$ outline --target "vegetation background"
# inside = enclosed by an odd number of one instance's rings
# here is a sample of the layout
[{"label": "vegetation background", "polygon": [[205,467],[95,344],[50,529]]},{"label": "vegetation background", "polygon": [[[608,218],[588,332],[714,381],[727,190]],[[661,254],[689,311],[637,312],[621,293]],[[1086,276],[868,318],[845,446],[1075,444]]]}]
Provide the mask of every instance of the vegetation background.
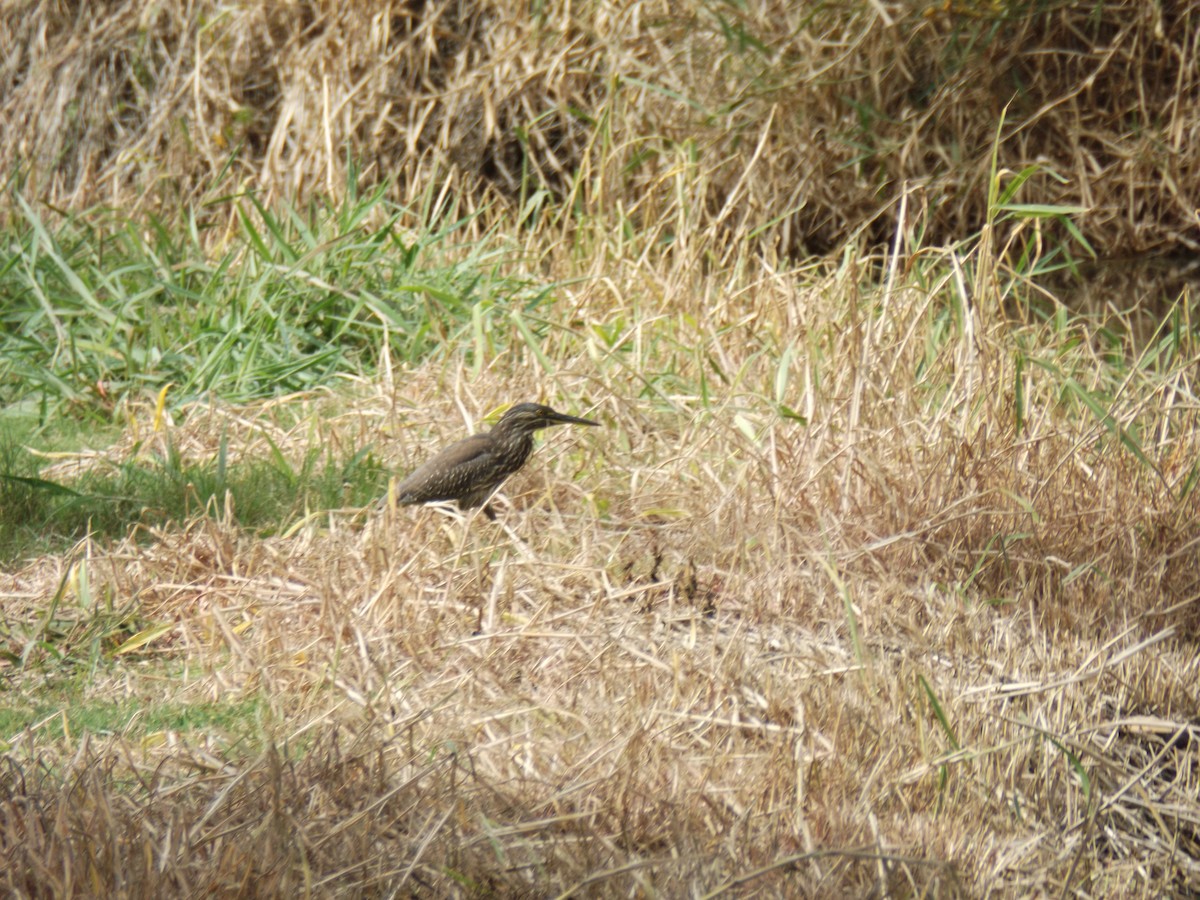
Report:
[{"label": "vegetation background", "polygon": [[[0,886],[15,896],[584,896],[1185,895],[1200,892],[1200,549],[1195,255],[1200,243],[1200,3],[1082,2],[470,2],[41,2],[0,7],[0,560]],[[393,506],[388,482],[510,401],[534,398],[605,423],[592,434],[557,432],[505,490],[500,524]]]}]

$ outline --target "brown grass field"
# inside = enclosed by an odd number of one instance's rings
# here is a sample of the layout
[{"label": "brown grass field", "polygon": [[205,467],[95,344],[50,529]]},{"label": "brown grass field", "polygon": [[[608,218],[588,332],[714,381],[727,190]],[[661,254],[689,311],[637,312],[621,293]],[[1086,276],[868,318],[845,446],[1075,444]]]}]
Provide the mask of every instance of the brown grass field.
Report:
[{"label": "brown grass field", "polygon": [[[117,435],[97,452],[54,455],[43,477],[174,451],[195,459],[301,458],[311,448],[373,445],[398,477],[505,403],[532,398],[603,423],[602,429],[554,429],[501,494],[498,522],[387,503],[312,510],[271,530],[245,529],[230,506],[0,568],[0,704],[37,712],[0,735],[0,891],[13,896],[209,897],[1156,897],[1200,895],[1200,418],[1196,281],[1092,263],[1200,250],[1200,4],[838,3],[491,2],[137,3],[8,3],[0,14],[0,163],[49,214],[151,216],[212,209],[203,241],[215,256],[233,239],[217,195],[254,190],[264,206],[345,192],[348,160],[400,205],[428,195],[472,218],[465,233],[497,249],[497,270],[554,288],[532,331],[518,308],[416,364],[393,358],[385,337],[370,375],[247,403],[131,389],[112,412]],[[1080,264],[1052,274],[1037,266],[1057,253]],[[118,724],[88,725],[112,708],[133,711]]]}]

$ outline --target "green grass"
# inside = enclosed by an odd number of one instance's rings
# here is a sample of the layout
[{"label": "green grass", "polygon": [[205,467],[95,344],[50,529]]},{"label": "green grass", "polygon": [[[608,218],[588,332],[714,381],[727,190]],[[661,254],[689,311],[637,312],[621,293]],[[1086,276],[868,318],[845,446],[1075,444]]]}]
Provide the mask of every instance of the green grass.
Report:
[{"label": "green grass", "polygon": [[[33,418],[43,428],[64,415],[108,420],[127,398],[152,395],[170,383],[177,403],[214,393],[232,402],[325,386],[342,373],[371,373],[384,346],[396,362],[413,364],[439,353],[457,353],[460,345],[478,350],[477,335],[492,314],[535,310],[549,295],[504,271],[512,266],[513,249],[499,240],[469,240],[465,234],[473,219],[427,197],[418,209],[402,209],[382,200],[383,187],[361,197],[352,182],[342,203],[266,209],[252,194],[233,195],[180,213],[175,222],[149,215],[134,221],[115,211],[99,209],[66,216],[41,208],[14,189],[7,199],[15,214],[0,239],[0,401],[6,416]],[[228,238],[215,243],[208,232],[220,223],[233,223]]]},{"label": "green grass", "polygon": [[248,737],[254,730],[264,708],[260,698],[218,703],[210,702],[189,703],[176,701],[160,702],[149,696],[132,696],[117,700],[85,698],[75,691],[48,691],[34,701],[11,698],[0,711],[0,747],[6,747],[25,729],[35,729],[38,742],[56,741],[64,738],[77,739],[83,735],[118,735],[126,739],[137,740],[163,732],[193,733],[200,732],[216,732],[229,738]]},{"label": "green grass", "polygon": [[340,454],[312,446],[299,461],[290,460],[278,449],[267,459],[251,459],[235,463],[228,462],[225,440],[214,459],[195,461],[182,459],[172,445],[165,455],[132,458],[120,464],[101,464],[76,479],[58,481],[38,475],[42,462],[11,436],[0,433],[0,564],[38,553],[61,552],[86,535],[105,540],[119,539],[138,526],[151,527],[201,514],[225,515],[227,502],[232,502],[233,521],[260,534],[269,534],[311,510],[364,506],[384,492],[388,474],[369,447],[351,448]]}]

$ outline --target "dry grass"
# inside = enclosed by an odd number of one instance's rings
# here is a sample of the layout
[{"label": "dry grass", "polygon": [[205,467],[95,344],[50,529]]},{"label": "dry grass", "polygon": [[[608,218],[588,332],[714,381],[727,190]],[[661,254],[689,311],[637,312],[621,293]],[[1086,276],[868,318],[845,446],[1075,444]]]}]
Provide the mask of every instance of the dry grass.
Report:
[{"label": "dry grass", "polygon": [[57,205],[174,208],[183,200],[252,188],[265,200],[338,194],[345,186],[347,158],[360,162],[367,182],[396,178],[395,198],[406,201],[445,179],[472,207],[497,196],[541,207],[545,189],[566,209],[629,217],[639,231],[652,229],[678,201],[676,175],[686,171],[696,181],[678,237],[703,227],[734,235],[756,230],[766,246],[788,253],[832,250],[853,239],[876,245],[890,240],[899,196],[915,188],[932,210],[927,222],[932,243],[954,241],[983,223],[992,148],[1004,112],[998,167],[1016,172],[1038,166],[1027,192],[1038,202],[1083,207],[1079,226],[1104,255],[1197,250],[1195,184],[1200,183],[1200,70],[1196,3],[917,4],[905,2],[671,4],[654,2],[538,5],[534,13],[512,4],[447,0],[425,3],[158,3],[112,0],[83,7],[45,0],[7,4],[0,14],[0,127],[16,137],[0,148],[0,170],[24,172],[38,196]]},{"label": "dry grass", "polygon": [[[84,694],[230,702],[261,696],[267,710],[253,740],[232,743],[211,729],[54,738],[41,726],[11,736],[0,800],[0,846],[6,888],[22,894],[318,894],[779,896],[1180,893],[1200,888],[1196,492],[1184,484],[1197,453],[1194,359],[1156,386],[1147,368],[1133,369],[1111,415],[1139,434],[1148,466],[1062,388],[1068,375],[1097,390],[1108,371],[1089,342],[1054,341],[1050,325],[1015,326],[995,305],[962,303],[964,319],[934,348],[934,310],[954,302],[954,272],[986,267],[978,259],[910,252],[900,264],[946,273],[939,283],[899,277],[862,289],[854,266],[778,272],[742,256],[719,288],[681,249],[640,261],[609,248],[607,275],[565,289],[566,318],[605,324],[604,308],[628,317],[618,336],[595,328],[553,328],[539,350],[557,362],[552,376],[516,344],[475,377],[452,360],[353,389],[237,410],[177,409],[173,440],[202,457],[226,434],[234,454],[262,453],[263,435],[290,449],[379,434],[401,472],[437,443],[460,435],[459,408],[478,418],[503,398],[538,396],[606,423],[602,433],[555,433],[508,489],[502,526],[407,509],[323,512],[274,537],[258,538],[214,518],[113,548],[81,547],[90,598],[136,598],[145,621],[171,626],[143,648],[99,667]],[[39,561],[4,578],[14,636],[34,630],[67,564]],[[61,669],[38,644],[11,678],[22,695]],[[574,244],[544,244],[547,271],[579,274]],[[1053,359],[1059,374],[1032,365],[1015,378],[1013,349],[1023,341]],[[76,580],[69,580],[60,618],[90,613]],[[707,402],[691,388],[719,369],[726,381]],[[710,304],[702,321],[686,314],[698,296]],[[1024,393],[1022,427],[1013,426],[1018,382]],[[777,414],[776,402],[807,417],[807,426]],[[183,668],[164,684],[162,665]]]}]

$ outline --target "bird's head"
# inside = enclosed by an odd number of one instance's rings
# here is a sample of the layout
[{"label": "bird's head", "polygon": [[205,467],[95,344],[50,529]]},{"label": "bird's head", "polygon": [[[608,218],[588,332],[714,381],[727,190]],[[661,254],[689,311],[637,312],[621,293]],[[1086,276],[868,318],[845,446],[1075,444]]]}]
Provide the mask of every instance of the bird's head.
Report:
[{"label": "bird's head", "polygon": [[599,426],[597,422],[560,413],[545,405],[528,402],[523,402],[510,407],[503,415],[495,428],[522,433],[530,433],[553,425],[564,424],[574,424],[592,426]]}]

